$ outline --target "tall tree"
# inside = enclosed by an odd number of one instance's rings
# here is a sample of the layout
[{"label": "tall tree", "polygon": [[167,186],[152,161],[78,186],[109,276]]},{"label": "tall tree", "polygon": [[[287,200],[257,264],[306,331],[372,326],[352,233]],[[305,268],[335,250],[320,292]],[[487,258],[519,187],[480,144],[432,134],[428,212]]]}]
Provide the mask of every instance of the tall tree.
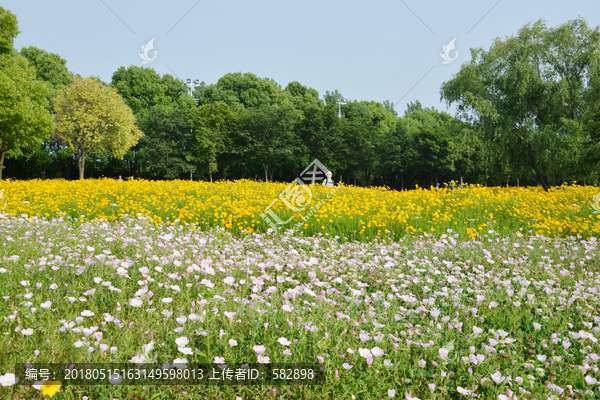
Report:
[{"label": "tall tree", "polygon": [[0,179],[2,179],[2,172],[6,152],[17,150],[21,147],[28,148],[34,148],[40,144],[43,139],[51,133],[53,125],[51,117],[47,109],[49,89],[45,83],[36,79],[36,70],[29,66],[25,58],[17,54],[13,47],[14,38],[19,34],[16,16],[0,6]]},{"label": "tall tree", "polygon": [[555,28],[547,28],[542,20],[520,29],[517,35],[502,40],[498,38],[487,52],[480,48],[471,50],[471,61],[463,65],[455,77],[442,85],[441,96],[450,104],[457,103],[459,112],[474,119],[488,141],[496,144],[497,151],[518,155],[519,159],[534,171],[543,188],[548,191],[550,184],[549,177],[567,168],[571,157],[580,155],[583,127],[593,112],[597,111],[600,97],[599,59],[600,53],[600,30],[589,28],[584,19],[579,18]]},{"label": "tall tree", "polygon": [[259,78],[255,75],[251,73],[244,74],[240,73],[229,73],[222,77],[216,84],[205,87],[199,93],[199,105],[209,104],[217,101],[222,102],[230,106],[233,111],[237,112],[249,107],[257,107],[264,104],[273,104],[279,101],[279,96],[281,89],[277,83],[270,79],[266,78]]},{"label": "tall tree", "polygon": [[109,151],[116,158],[122,158],[127,151],[138,142],[143,135],[136,125],[134,116],[131,109],[115,89],[104,85],[94,79],[89,78],[85,79],[78,78],[71,84],[60,91],[55,100],[55,107],[57,114],[57,121],[56,136],[65,142],[77,157],[79,170],[79,178],[84,180],[84,175],[86,155],[93,151],[100,150]]},{"label": "tall tree", "polygon": [[169,105],[159,104],[154,106],[147,111],[138,126],[146,134],[142,140],[141,158],[147,162],[142,168],[149,171],[153,177],[164,179],[178,179],[184,174],[188,174],[195,171],[195,166],[185,157],[192,152],[194,142],[191,121],[193,113],[193,99],[187,95],[187,99],[181,98],[182,102],[175,102]]},{"label": "tall tree", "polygon": [[236,115],[232,112],[227,104],[220,102],[204,105],[196,108],[194,118],[191,123],[195,130],[195,135],[196,143],[194,147],[194,153],[188,156],[188,159],[196,160],[207,166],[210,179],[212,183],[212,174],[218,170],[219,159],[221,160],[224,177],[226,179],[227,153],[231,152],[232,140],[232,135],[235,128],[235,123]]},{"label": "tall tree", "polygon": [[262,166],[265,176],[265,181],[269,181],[269,174],[272,180],[276,168],[280,167],[300,149],[302,143],[294,131],[294,125],[303,118],[301,112],[295,109],[289,101],[282,104],[264,104],[258,107],[249,108],[238,114],[239,121],[238,129],[247,150],[247,155],[251,155],[254,164]]},{"label": "tall tree", "polygon": [[50,87],[50,97],[53,97],[60,89],[74,81],[73,73],[69,72],[66,66],[66,60],[61,57],[58,54],[50,53],[33,46],[21,48],[20,54],[28,60],[30,66],[35,68],[37,79],[48,83]]}]

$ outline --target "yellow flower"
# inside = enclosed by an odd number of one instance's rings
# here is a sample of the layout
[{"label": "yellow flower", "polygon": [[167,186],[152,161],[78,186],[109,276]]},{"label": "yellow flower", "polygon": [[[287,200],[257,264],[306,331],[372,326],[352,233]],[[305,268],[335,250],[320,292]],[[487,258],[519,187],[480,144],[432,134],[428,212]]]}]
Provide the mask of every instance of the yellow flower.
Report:
[{"label": "yellow flower", "polygon": [[43,395],[47,395],[51,398],[59,391],[61,387],[61,383],[57,381],[45,381],[43,385],[41,387],[41,391]]}]

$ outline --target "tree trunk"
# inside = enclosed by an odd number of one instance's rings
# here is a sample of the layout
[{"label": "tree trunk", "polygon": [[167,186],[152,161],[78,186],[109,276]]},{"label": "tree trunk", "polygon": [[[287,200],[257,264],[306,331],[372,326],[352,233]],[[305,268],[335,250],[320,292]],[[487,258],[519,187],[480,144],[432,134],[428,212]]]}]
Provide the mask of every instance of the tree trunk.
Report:
[{"label": "tree trunk", "polygon": [[2,173],[4,168],[3,164],[4,162],[5,152],[1,152],[0,155],[0,180],[2,180]]},{"label": "tree trunk", "polygon": [[85,179],[84,178],[85,159],[85,154],[81,154],[81,152],[78,157],[79,178],[81,180]]},{"label": "tree trunk", "polygon": [[404,176],[402,174],[401,183],[401,191],[405,190],[404,189],[404,185],[403,180]]},{"label": "tree trunk", "polygon": [[264,165],[265,177],[265,182],[268,182],[268,165]]},{"label": "tree trunk", "polygon": [[210,183],[213,183],[212,177],[212,173],[210,169],[209,170]]},{"label": "tree trunk", "polygon": [[354,171],[354,186],[356,186],[356,171]]}]

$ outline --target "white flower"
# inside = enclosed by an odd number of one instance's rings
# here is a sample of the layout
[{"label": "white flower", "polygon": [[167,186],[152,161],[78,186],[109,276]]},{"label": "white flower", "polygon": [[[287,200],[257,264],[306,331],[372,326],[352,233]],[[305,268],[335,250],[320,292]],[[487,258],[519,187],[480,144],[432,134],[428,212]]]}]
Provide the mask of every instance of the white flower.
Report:
[{"label": "white flower", "polygon": [[177,318],[176,317],[176,322],[182,325],[187,321],[187,317],[186,316],[182,316]]},{"label": "white flower", "polygon": [[231,320],[233,319],[233,317],[238,313],[234,312],[224,312],[224,315]]},{"label": "white flower", "polygon": [[40,306],[44,309],[49,309],[51,307],[52,303],[51,301],[47,301],[43,303],[42,302]]},{"label": "white flower", "polygon": [[547,356],[545,355],[537,355],[537,359],[541,362],[544,362],[547,358]]},{"label": "white flower", "polygon": [[542,325],[536,322],[534,322],[534,325],[533,323],[535,330],[540,330],[542,326]]},{"label": "white flower", "polygon": [[391,398],[395,397],[396,391],[392,389],[388,389],[388,397]]},{"label": "white flower", "polygon": [[265,356],[259,355],[257,361],[259,363],[263,364],[270,363],[270,358],[267,356]]},{"label": "white flower", "polygon": [[238,344],[238,342],[237,341],[233,339],[229,339],[229,341],[228,341],[230,346],[233,347],[237,346]]},{"label": "white flower", "polygon": [[235,284],[235,279],[231,276],[229,276],[223,280],[224,282],[225,283],[229,285],[233,285],[234,282]]},{"label": "white flower", "polygon": [[128,361],[135,364],[140,364],[145,362],[145,357],[143,356],[139,356],[135,355],[131,360]]},{"label": "white flower", "polygon": [[348,370],[354,367],[352,366],[354,365],[351,365],[347,363],[343,363],[342,366],[344,369]]},{"label": "white flower", "polygon": [[225,363],[225,361],[224,357],[214,357],[214,361],[213,362],[217,364],[221,364]]},{"label": "white flower", "polygon": [[476,335],[477,335],[483,332],[483,329],[479,328],[475,326],[473,326],[473,330]]},{"label": "white flower", "polygon": [[27,328],[29,329],[25,329],[20,332],[24,335],[30,336],[28,335],[33,335],[34,331],[32,328]]},{"label": "white flower", "polygon": [[133,307],[141,307],[143,305],[143,301],[141,299],[137,298],[132,298],[131,300],[130,298],[129,304]]},{"label": "white flower", "polygon": [[190,320],[193,321],[197,321],[201,319],[201,318],[202,317],[197,314],[193,313],[188,316],[189,321]]},{"label": "white flower", "polygon": [[15,384],[18,380],[17,379],[13,373],[7,373],[4,375],[0,376],[0,384],[3,386],[11,386]]},{"label": "white flower", "polygon": [[291,312],[294,308],[291,306],[287,304],[283,306],[282,305],[282,310],[287,312]]},{"label": "white flower", "polygon": [[176,339],[175,342],[178,346],[178,347],[182,347],[186,346],[189,342],[188,338],[186,337],[180,337]]},{"label": "white flower", "polygon": [[191,348],[187,347],[178,347],[178,350],[182,353],[188,355],[194,354]]},{"label": "white flower", "polygon": [[86,317],[90,317],[95,315],[92,311],[88,310],[84,310],[86,311],[81,312],[81,316]]},{"label": "white flower", "polygon": [[283,337],[280,337],[278,340],[279,343],[284,346],[289,346],[291,343],[292,342]]},{"label": "white flower", "polygon": [[588,375],[585,378],[586,383],[589,385],[593,385],[597,383],[598,382],[597,379],[594,378]]},{"label": "white flower", "polygon": [[442,347],[438,350],[439,354],[442,359],[446,359],[448,356],[450,352],[448,349]]},{"label": "white flower", "polygon": [[385,354],[383,350],[382,349],[378,347],[375,347],[371,349],[371,351],[372,355],[376,357],[380,357],[384,355]]},{"label": "white flower", "polygon": [[492,379],[498,384],[502,383],[505,379],[507,377],[502,376],[501,372],[499,371],[497,371],[497,372],[491,375]]},{"label": "white flower", "polygon": [[372,338],[366,333],[362,333],[358,336],[360,337],[361,341],[365,342],[370,340]]},{"label": "white flower", "polygon": [[372,357],[371,350],[367,348],[360,348],[358,349],[360,356],[361,356],[368,359],[370,357]]},{"label": "white flower", "polygon": [[262,355],[266,350],[266,347],[263,345],[255,345],[254,347],[253,345],[253,349],[258,355]]},{"label": "white flower", "polygon": [[163,303],[168,304],[172,302],[174,300],[171,298],[163,298],[162,301]]},{"label": "white flower", "polygon": [[173,360],[173,366],[175,366],[177,368],[184,368],[187,363],[187,359],[183,358],[175,358],[177,359]]},{"label": "white flower", "polygon": [[458,385],[457,390],[458,392],[466,396],[467,395],[471,395],[472,391],[465,389],[459,386]]}]

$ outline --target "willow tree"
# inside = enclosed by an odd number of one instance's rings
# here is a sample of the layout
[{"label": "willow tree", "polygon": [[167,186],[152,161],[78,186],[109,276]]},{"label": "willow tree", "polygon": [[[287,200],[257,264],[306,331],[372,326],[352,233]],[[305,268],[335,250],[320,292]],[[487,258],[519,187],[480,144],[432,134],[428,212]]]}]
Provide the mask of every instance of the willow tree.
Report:
[{"label": "willow tree", "polygon": [[60,91],[54,102],[56,114],[56,137],[68,145],[71,150],[77,156],[80,179],[84,179],[85,159],[87,154],[93,151],[108,151],[114,158],[122,159],[129,149],[137,144],[143,134],[136,125],[133,112],[116,90],[92,78],[79,78]]},{"label": "willow tree", "polygon": [[557,182],[568,170],[571,175],[581,174],[585,137],[584,128],[593,114],[600,108],[600,32],[598,28],[591,28],[580,18],[554,28],[548,28],[541,20],[520,29],[517,35],[495,41],[488,51],[481,49],[471,49],[471,61],[463,64],[459,72],[441,87],[441,96],[450,104],[457,103],[457,109],[464,117],[472,119],[488,144],[514,169],[529,168],[534,171],[543,189],[548,190],[552,181]]}]

